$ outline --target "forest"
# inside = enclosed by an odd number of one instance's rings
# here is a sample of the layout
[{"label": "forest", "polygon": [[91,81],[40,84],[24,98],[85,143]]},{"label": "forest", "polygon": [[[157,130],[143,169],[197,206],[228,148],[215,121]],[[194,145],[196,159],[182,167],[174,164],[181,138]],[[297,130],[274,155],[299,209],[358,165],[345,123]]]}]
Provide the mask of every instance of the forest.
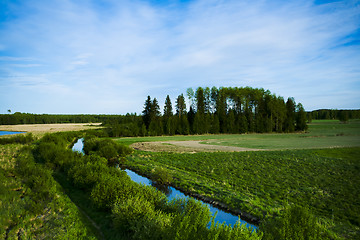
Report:
[{"label": "forest", "polygon": [[286,132],[303,131],[307,129],[307,115],[301,103],[296,104],[294,98],[288,98],[286,102],[283,98],[276,95],[267,90],[248,87],[240,88],[223,87],[219,88],[214,87],[210,88],[206,88],[198,87],[195,91],[189,87],[186,92],[187,100],[182,93],[176,98],[174,108],[169,95],[166,98],[163,109],[163,114],[161,113],[158,100],[149,96],[145,99],[144,109],[141,116],[131,115],[127,115],[121,118],[111,119],[103,123],[109,127],[108,135],[112,137],[129,136],[142,136],[203,134],[232,133],[247,133]]}]

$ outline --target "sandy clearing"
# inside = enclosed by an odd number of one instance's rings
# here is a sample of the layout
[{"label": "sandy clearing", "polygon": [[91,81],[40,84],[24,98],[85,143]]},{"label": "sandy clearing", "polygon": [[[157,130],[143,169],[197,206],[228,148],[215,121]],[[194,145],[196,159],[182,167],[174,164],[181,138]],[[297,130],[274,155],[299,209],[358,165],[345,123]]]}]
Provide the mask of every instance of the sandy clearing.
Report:
[{"label": "sandy clearing", "polygon": [[66,123],[62,124],[36,124],[14,125],[0,125],[0,131],[12,131],[29,132],[33,133],[35,135],[41,135],[47,133],[59,132],[66,131],[78,131],[88,129],[95,129],[100,127],[101,123]]},{"label": "sandy clearing", "polygon": [[201,144],[202,141],[158,141],[156,142],[141,142],[130,145],[135,149],[146,151],[163,152],[161,151],[170,152],[214,152],[218,151],[227,152],[231,152],[254,151],[265,150],[263,149],[246,148],[238,147],[225,146],[205,144]]}]

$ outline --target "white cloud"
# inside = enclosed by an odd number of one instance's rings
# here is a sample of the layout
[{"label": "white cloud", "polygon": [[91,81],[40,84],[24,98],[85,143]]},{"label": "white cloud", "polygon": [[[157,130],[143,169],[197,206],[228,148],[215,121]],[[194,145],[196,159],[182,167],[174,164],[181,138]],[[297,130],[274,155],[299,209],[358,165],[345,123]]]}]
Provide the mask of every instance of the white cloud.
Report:
[{"label": "white cloud", "polygon": [[[115,113],[140,112],[147,94],[162,100],[169,92],[176,95],[185,92],[187,87],[208,86],[245,86],[262,87],[285,97],[292,96],[309,110],[318,108],[315,99],[321,97],[329,102],[327,107],[338,106],[339,98],[336,93],[340,90],[348,95],[348,99],[354,99],[360,92],[352,87],[360,80],[359,66],[360,59],[359,46],[341,46],[348,41],[360,38],[354,34],[359,28],[359,7],[350,6],[345,2],[322,5],[315,5],[310,1],[195,1],[182,5],[155,6],[142,1],[109,1],[109,7],[87,2],[70,0],[53,2],[34,1],[19,7],[20,16],[16,20],[5,22],[4,27],[0,29],[0,35],[5,36],[1,44],[13,52],[0,57],[3,66],[0,72],[0,81],[8,81],[7,75],[15,76],[20,75],[31,80],[33,76],[45,76],[49,87],[68,89],[57,93],[60,98],[69,98],[69,94],[76,94],[87,100],[75,106],[69,102],[69,112],[110,112]],[[344,108],[359,106],[359,101],[344,100],[341,96]],[[38,111],[30,109],[26,111]]]}]

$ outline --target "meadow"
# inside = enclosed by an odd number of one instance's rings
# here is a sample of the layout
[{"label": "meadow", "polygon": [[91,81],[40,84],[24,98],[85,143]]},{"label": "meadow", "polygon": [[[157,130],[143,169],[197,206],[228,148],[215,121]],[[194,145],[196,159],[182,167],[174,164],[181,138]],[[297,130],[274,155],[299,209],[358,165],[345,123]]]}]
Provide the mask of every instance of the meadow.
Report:
[{"label": "meadow", "polygon": [[199,194],[205,197],[225,204],[231,209],[246,212],[262,220],[268,217],[279,215],[286,206],[295,204],[309,208],[311,212],[324,222],[330,230],[337,233],[342,237],[354,239],[359,238],[360,224],[360,201],[360,177],[359,173],[360,165],[360,121],[354,120],[347,124],[336,121],[313,121],[307,133],[281,134],[208,135],[158,137],[144,138],[126,138],[116,140],[128,144],[138,141],[202,140],[204,144],[214,144],[228,146],[238,146],[252,148],[262,148],[266,151],[228,152],[214,152],[190,153],[137,151],[133,154],[127,157],[126,166],[140,173],[150,173],[160,169],[171,176],[171,184],[186,191]]},{"label": "meadow", "polygon": [[[102,130],[93,131],[46,134],[37,140],[29,135],[9,138],[0,145],[0,193],[4,196],[0,200],[0,236],[5,239],[20,238],[138,239],[159,239],[175,239],[175,235],[181,239],[273,239],[281,233],[289,231],[296,235],[301,232],[312,235],[316,239],[359,239],[360,193],[359,189],[360,149],[358,145],[359,121],[352,121],[348,124],[339,124],[334,121],[318,121],[311,125],[308,133],[282,134],[208,135],[135,138],[125,138],[114,141],[104,138]],[[259,232],[252,232],[240,226],[231,227],[214,223],[208,229],[208,223],[211,218],[207,208],[192,200],[188,201],[177,200],[166,204],[165,195],[151,188],[132,182],[124,172],[113,167],[118,163],[140,173],[156,176],[177,187],[224,204],[231,210],[238,210],[252,215],[260,220]],[[304,149],[288,146],[277,151],[275,143],[269,144],[266,151],[222,152],[210,152],[190,153],[133,151],[117,142],[130,144],[141,141],[190,140],[204,141],[204,145],[214,140],[219,145],[239,144],[241,137],[259,137],[257,144],[268,137],[273,140],[278,136],[293,138],[303,138],[307,140],[333,138],[337,141],[325,141],[324,147],[315,144],[301,145]],[[77,137],[85,137],[85,156],[71,151],[69,147]],[[354,146],[341,147],[337,144],[355,138]],[[289,139],[283,139],[282,144],[290,143]],[[277,239],[289,239],[286,235]],[[278,233],[271,234],[274,228]],[[101,138],[93,137],[97,133]]]},{"label": "meadow", "polygon": [[309,124],[308,132],[289,133],[243,134],[218,134],[196,135],[157,136],[153,137],[133,137],[117,138],[116,141],[126,145],[130,145],[139,142],[155,142],[178,141],[199,141],[203,144],[249,148],[268,150],[297,149],[325,148],[346,147],[356,147],[360,146],[360,120],[352,120],[345,124],[337,120],[315,120]]}]

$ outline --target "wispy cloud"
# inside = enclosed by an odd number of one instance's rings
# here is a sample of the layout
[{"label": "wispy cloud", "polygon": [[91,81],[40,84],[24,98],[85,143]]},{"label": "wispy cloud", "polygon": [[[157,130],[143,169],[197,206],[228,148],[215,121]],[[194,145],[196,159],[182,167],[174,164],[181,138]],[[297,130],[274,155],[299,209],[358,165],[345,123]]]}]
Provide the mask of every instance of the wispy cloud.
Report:
[{"label": "wispy cloud", "polygon": [[[49,87],[64,89],[60,91],[52,91],[57,99],[65,99],[59,108],[55,105],[60,101],[47,100],[47,104],[31,109],[23,109],[19,103],[19,111],[36,112],[97,112],[112,113],[141,112],[146,95],[157,97],[161,104],[168,93],[174,98],[189,87],[206,86],[245,86],[262,87],[285,97],[292,96],[309,110],[320,108],[360,108],[360,69],[357,63],[360,62],[360,9],[358,1],[342,1],[319,4],[310,0],[296,1],[230,1],[204,0],[154,5],[150,2],[142,1],[28,1],[19,5],[14,4],[6,6],[11,15],[1,19],[0,36],[0,82],[8,82],[7,89],[1,88],[0,93],[12,91],[20,96],[22,91],[28,91],[27,95],[48,96]],[[6,76],[21,76],[31,82],[33,78],[45,79],[48,87],[19,88]],[[16,99],[5,99],[4,95],[0,99],[3,104],[11,105]],[[10,108],[4,105],[3,109]]]}]

